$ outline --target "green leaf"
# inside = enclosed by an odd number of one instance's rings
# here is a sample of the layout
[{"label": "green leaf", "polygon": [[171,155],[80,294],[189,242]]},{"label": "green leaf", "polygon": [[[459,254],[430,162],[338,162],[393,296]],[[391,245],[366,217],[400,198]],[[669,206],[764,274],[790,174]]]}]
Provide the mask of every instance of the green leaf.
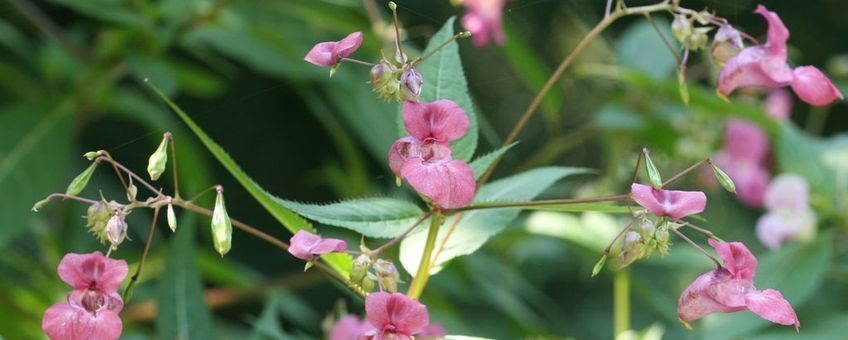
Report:
[{"label": "green leaf", "polygon": [[286,207],[309,219],[328,225],[347,228],[369,237],[390,238],[398,236],[420,218],[422,211],[418,206],[410,202],[393,198],[375,197],[349,200],[328,204],[310,204],[278,199],[277,202]]},{"label": "green leaf", "polygon": [[0,205],[0,249],[22,233],[34,227],[43,214],[34,213],[30,210],[32,203],[42,199],[50,193],[60,191],[66,180],[72,144],[65,142],[70,140],[73,127],[72,116],[73,102],[58,103],[45,99],[41,104],[6,106],[0,109],[0,125],[5,131],[0,136],[0,190],[3,194]]},{"label": "green leaf", "polygon": [[614,213],[628,214],[633,212],[630,206],[622,206],[609,203],[579,203],[577,204],[565,204],[549,205],[527,206],[521,208],[525,210],[550,211],[565,212],[591,212]]},{"label": "green leaf", "polygon": [[[433,273],[438,272],[444,264],[455,257],[471,254],[484,245],[489,238],[501,232],[512,221],[518,216],[520,210],[516,208],[501,208],[497,209],[474,210],[463,213],[460,220],[444,248],[434,260]],[[475,198],[475,202],[514,200],[515,201],[526,201],[534,198],[558,180],[570,175],[590,173],[589,169],[579,168],[555,167],[546,167],[532,170],[490,183],[479,190]],[[414,230],[401,244],[400,255],[401,263],[408,272],[415,273],[417,269],[427,236],[427,226]],[[447,219],[439,232],[437,240],[442,240],[450,230],[457,217],[456,215]]]},{"label": "green leaf", "polygon": [[[315,233],[314,227],[307,221],[281,204],[278,198],[270,194],[262,188],[246,174],[224,150],[216,143],[184,112],[154,85],[147,83],[151,88],[186,124],[198,137],[204,145],[215,157],[236,179],[268,212],[293,234],[302,229]],[[349,256],[326,256],[322,256],[335,270],[344,275],[349,272],[352,260]]]},{"label": "green leaf", "polygon": [[[779,290],[797,311],[815,293],[826,277],[830,264],[832,253],[832,236],[827,233],[822,235],[813,242],[803,245],[795,244],[784,247],[780,251],[761,256],[755,279],[755,287],[762,290],[769,288]],[[719,314],[705,318],[704,325],[706,338],[717,339],[744,338],[760,329],[767,327],[770,323],[751,313],[740,313],[731,315]]]},{"label": "green leaf", "polygon": [[[473,103],[469,94],[460,56],[457,41],[452,41],[419,65],[417,69],[422,75],[425,81],[420,97],[422,102],[430,102],[441,99],[449,99],[457,103],[467,113],[470,123],[468,131],[464,137],[452,143],[453,158],[467,161],[471,159],[477,146],[478,134],[478,128],[477,117]],[[439,31],[432,37],[422,55],[425,55],[453,37],[454,33],[453,28],[455,17],[450,17]]]},{"label": "green leaf", "polygon": [[530,233],[557,237],[588,250],[594,254],[602,253],[609,243],[621,230],[626,222],[619,220],[608,214],[593,212],[584,213],[579,215],[566,213],[546,212],[536,212],[529,215],[526,221],[526,230]]},{"label": "green leaf", "polygon": [[92,162],[85,170],[74,178],[68,186],[65,194],[74,196],[79,194],[87,185],[92,175],[98,164],[98,162]]},{"label": "green leaf", "polygon": [[[675,68],[676,62],[672,54],[664,44],[661,37],[647,20],[640,20],[629,26],[617,44],[616,55],[618,61],[622,66],[638,70],[653,79],[665,79]],[[666,37],[670,37],[669,22],[657,18],[656,23]],[[678,89],[675,85],[675,95]]]},{"label": "green leaf", "polygon": [[479,179],[489,168],[494,161],[501,157],[504,153],[517,144],[517,142],[511,144],[497,149],[491,152],[476,158],[469,164],[474,171],[475,179]]},{"label": "green leaf", "polygon": [[835,175],[830,168],[825,167],[822,157],[822,150],[819,144],[811,137],[798,130],[794,125],[788,123],[783,125],[780,133],[775,142],[775,152],[778,165],[781,172],[795,173],[804,177],[810,184],[811,193],[815,196],[822,196],[829,201],[835,194]]},{"label": "green leaf", "polygon": [[213,339],[212,317],[204,297],[204,289],[195,258],[195,244],[194,239],[196,222],[192,220],[182,221],[182,226],[175,234],[170,245],[164,272],[158,286],[156,327],[160,339]]}]

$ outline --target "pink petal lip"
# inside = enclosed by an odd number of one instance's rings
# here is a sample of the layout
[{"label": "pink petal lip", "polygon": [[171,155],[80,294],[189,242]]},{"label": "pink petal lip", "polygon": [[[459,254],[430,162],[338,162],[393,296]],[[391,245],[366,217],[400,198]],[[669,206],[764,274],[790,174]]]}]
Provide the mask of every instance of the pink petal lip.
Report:
[{"label": "pink petal lip", "polygon": [[465,206],[472,201],[476,188],[476,183],[473,170],[467,163],[459,160],[443,160],[432,163],[419,158],[415,158],[405,162],[401,170],[402,177],[406,179],[416,191],[429,198],[439,207],[449,209]]},{"label": "pink petal lip", "polygon": [[62,280],[77,289],[85,289],[93,287],[108,294],[117,291],[120,287],[121,283],[129,271],[125,260],[117,260],[106,257],[98,251],[88,254],[80,254],[72,253],[66,254],[60,262],[57,272]]},{"label": "pink petal lip", "polygon": [[377,292],[371,294],[366,298],[365,307],[368,321],[381,333],[409,337],[422,331],[429,323],[429,318],[426,306],[415,300],[401,293],[395,293]]},{"label": "pink petal lip", "polygon": [[790,86],[800,99],[814,106],[822,106],[827,105],[837,100],[843,100],[844,96],[824,74],[818,69],[812,66],[802,66],[793,70],[794,78]]},{"label": "pink petal lip", "polygon": [[53,340],[67,340],[100,339],[105,340],[118,339],[122,332],[122,323],[120,317],[114,312],[110,310],[105,310],[98,313],[91,313],[80,307],[65,303],[61,303],[53,305],[45,311],[42,322],[42,328],[47,335]]},{"label": "pink petal lip", "polygon": [[469,120],[467,115],[463,109],[453,101],[445,99],[441,99],[430,103],[403,102],[402,110],[404,125],[409,134],[420,141],[424,141],[428,139],[432,139],[438,142],[449,142],[460,138],[467,132],[469,125]]},{"label": "pink petal lip", "polygon": [[746,304],[749,310],[761,317],[772,322],[783,325],[794,325],[797,332],[800,327],[800,322],[794,310],[789,302],[784,298],[780,292],[772,289],[767,289],[762,291],[756,291],[746,294]]},{"label": "pink petal lip", "polygon": [[673,219],[679,219],[684,217],[702,212],[706,205],[706,197],[703,192],[693,191],[657,190],[650,186],[637,183],[631,184],[631,195],[634,201],[657,216],[668,216]]}]

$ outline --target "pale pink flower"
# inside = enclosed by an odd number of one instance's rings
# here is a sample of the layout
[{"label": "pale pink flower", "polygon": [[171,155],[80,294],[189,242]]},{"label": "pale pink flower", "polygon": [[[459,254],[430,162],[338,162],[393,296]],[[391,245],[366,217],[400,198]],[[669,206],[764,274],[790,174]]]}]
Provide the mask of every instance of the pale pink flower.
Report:
[{"label": "pale pink flower", "polygon": [[333,327],[330,334],[329,340],[356,340],[365,335],[369,331],[375,329],[368,321],[360,319],[358,316],[349,314],[339,319]]},{"label": "pale pink flower", "polygon": [[792,99],[788,91],[781,89],[777,89],[770,92],[763,103],[763,109],[768,115],[780,121],[788,119],[791,114],[792,108]]},{"label": "pale pink flower", "polygon": [[772,250],[778,249],[784,241],[794,239],[808,240],[815,236],[816,228],[816,216],[809,204],[809,189],[806,181],[803,177],[793,174],[784,174],[774,178],[767,188],[765,195],[765,206],[769,211],[757,220],[756,233],[761,242]]},{"label": "pale pink flower", "polygon": [[63,281],[75,288],[69,295],[66,303],[55,304],[48,308],[43,317],[42,328],[47,335],[54,340],[103,339],[117,339],[122,334],[122,323],[118,314],[123,306],[123,301],[117,292],[128,271],[126,261],[110,259],[97,252],[88,254],[80,254],[70,253],[64,256],[58,267],[58,274]]},{"label": "pale pink flower", "polygon": [[289,253],[300,259],[308,261],[312,260],[322,254],[334,252],[343,252],[347,250],[347,243],[343,240],[329,238],[324,239],[317,235],[301,229],[296,232],[290,239]]},{"label": "pale pink flower", "polygon": [[695,191],[681,191],[658,189],[654,189],[652,186],[636,183],[631,184],[631,196],[634,201],[657,216],[668,216],[673,219],[679,219],[684,217],[702,212],[705,208],[707,199],[703,192]]},{"label": "pale pink flower", "polygon": [[475,45],[479,47],[483,47],[487,45],[490,40],[498,44],[502,44],[506,41],[501,22],[505,0],[464,0],[463,3],[467,9],[467,13],[462,17],[462,23],[466,30],[472,33],[472,39]]},{"label": "pale pink flower", "polygon": [[468,116],[456,103],[444,99],[429,103],[404,102],[402,109],[404,124],[410,136],[399,139],[391,146],[388,157],[389,166],[396,176],[407,180],[414,189],[431,200],[440,207],[448,209],[464,206],[472,200],[476,189],[476,183],[473,171],[469,165],[463,161],[453,159],[449,142],[461,138],[467,131],[469,124]]},{"label": "pale pink flower", "polygon": [[800,327],[800,323],[795,312],[789,302],[785,300],[779,291],[768,289],[760,291],[754,287],[753,282],[757,267],[757,260],[749,250],[741,242],[720,242],[709,239],[709,244],[714,247],[724,262],[724,266],[701,275],[694,280],[681,295],[678,306],[678,315],[680,319],[688,322],[696,320],[713,313],[727,313],[741,311],[747,309],[763,318],[772,322],[784,325],[795,325],[796,331]]},{"label": "pale pink flower", "polygon": [[343,58],[347,57],[359,48],[363,40],[363,34],[360,32],[353,32],[339,41],[322,42],[315,45],[305,56],[304,60],[315,65],[323,67],[328,67],[336,65]]},{"label": "pale pink flower", "polygon": [[429,316],[426,306],[415,300],[401,293],[376,292],[368,295],[365,304],[367,319],[375,329],[367,334],[367,338],[378,340],[388,339],[399,340],[410,340],[415,335],[423,331],[429,323]]},{"label": "pale pink flower", "polygon": [[791,86],[801,99],[812,105],[825,105],[837,99],[843,99],[842,95],[833,85],[830,80],[814,67],[810,66],[799,67],[794,70],[787,64],[787,50],[786,43],[789,37],[789,32],[777,14],[768,10],[765,6],[759,5],[754,12],[763,16],[768,23],[767,40],[765,44],[752,46],[744,49],[736,56],[728,60],[718,76],[718,84],[719,92],[726,96],[731,94],[736,88],[745,87],[757,87],[774,88]]}]

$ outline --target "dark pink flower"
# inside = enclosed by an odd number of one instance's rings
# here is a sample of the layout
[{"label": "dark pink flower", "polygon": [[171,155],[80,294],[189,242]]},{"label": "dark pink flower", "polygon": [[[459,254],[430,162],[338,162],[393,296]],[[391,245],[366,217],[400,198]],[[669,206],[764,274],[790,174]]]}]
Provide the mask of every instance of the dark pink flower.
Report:
[{"label": "dark pink flower", "polygon": [[406,179],[414,189],[431,200],[440,207],[449,209],[464,206],[472,200],[476,189],[476,183],[473,171],[469,165],[463,161],[453,159],[449,142],[460,138],[466,133],[469,123],[467,115],[457,104],[449,100],[440,100],[430,103],[405,102],[402,107],[404,124],[410,136],[399,139],[391,147],[388,155],[389,167],[400,178]]},{"label": "dark pink flower", "polygon": [[424,330],[429,323],[429,318],[426,306],[415,300],[401,293],[395,293],[391,294],[384,292],[371,293],[366,299],[365,304],[367,319],[375,328],[370,335],[376,340],[387,339],[412,339],[412,336],[419,333]]},{"label": "dark pink flower", "polygon": [[348,314],[339,319],[333,327],[329,339],[332,340],[356,340],[375,328],[367,321],[361,319],[357,316]]},{"label": "dark pink flower", "polygon": [[706,197],[703,192],[695,191],[681,191],[658,189],[654,189],[652,186],[636,183],[631,184],[631,195],[634,201],[657,216],[668,216],[673,219],[679,219],[684,217],[702,212],[706,205]]},{"label": "dark pink flower", "polygon": [[324,42],[316,44],[305,56],[304,60],[315,65],[323,67],[328,67],[333,66],[340,62],[341,58],[345,58],[357,50],[360,46],[363,40],[363,34],[360,32],[354,32],[339,41]]},{"label": "dark pink flower", "polygon": [[833,85],[830,80],[814,67],[810,66],[799,67],[794,70],[787,64],[787,50],[786,43],[789,37],[789,32],[777,14],[768,10],[765,6],[759,5],[754,12],[763,16],[768,23],[767,40],[765,44],[752,46],[744,49],[736,56],[728,60],[718,76],[718,84],[719,92],[726,96],[731,94],[736,88],[745,87],[760,87],[773,88],[791,86],[801,99],[812,105],[825,105],[837,99],[843,99],[842,95]]},{"label": "dark pink flower", "polygon": [[305,230],[298,230],[290,239],[289,253],[300,259],[308,261],[313,259],[322,254],[334,252],[343,252],[347,250],[347,243],[343,240],[329,238],[324,239],[317,235],[311,233]]},{"label": "dark pink flower", "polygon": [[793,174],[784,174],[774,178],[767,188],[764,201],[768,212],[757,220],[756,233],[761,242],[772,250],[778,249],[784,241],[794,239],[808,240],[815,236],[816,228],[816,216],[809,204],[809,189],[806,181],[803,177]]},{"label": "dark pink flower", "polygon": [[117,292],[128,271],[126,261],[110,259],[98,252],[87,254],[77,254],[71,253],[64,256],[58,267],[58,274],[63,281],[75,288],[69,295],[66,303],[53,304],[44,314],[42,324],[42,329],[52,340],[101,339],[117,339],[122,332],[122,323],[118,314],[123,306],[123,301]]},{"label": "dark pink flower", "polygon": [[741,242],[720,242],[710,239],[709,244],[714,247],[724,262],[724,266],[701,275],[692,282],[680,296],[678,308],[678,315],[681,320],[687,321],[694,321],[712,313],[728,313],[748,309],[763,318],[772,322],[784,325],[794,325],[798,330],[800,323],[796,314],[788,301],[784,299],[781,293],[775,290],[769,289],[761,291],[754,288],[753,281],[757,267],[757,260],[749,250]]},{"label": "dark pink flower", "polygon": [[467,9],[467,13],[462,17],[462,23],[466,30],[472,33],[472,39],[476,46],[481,47],[486,46],[491,39],[498,44],[503,44],[505,41],[505,35],[503,31],[501,22],[505,0],[464,0],[463,3]]}]

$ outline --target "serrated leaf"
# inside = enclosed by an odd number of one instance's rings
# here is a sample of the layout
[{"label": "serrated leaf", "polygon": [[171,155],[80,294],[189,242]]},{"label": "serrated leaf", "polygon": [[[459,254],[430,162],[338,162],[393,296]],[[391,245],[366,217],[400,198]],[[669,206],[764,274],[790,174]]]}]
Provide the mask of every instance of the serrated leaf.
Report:
[{"label": "serrated leaf", "polygon": [[[445,263],[456,257],[470,254],[482,247],[489,238],[501,232],[512,221],[518,216],[520,210],[516,208],[500,208],[496,209],[474,210],[465,212],[444,248],[434,262],[432,273],[438,272]],[[526,201],[534,198],[558,180],[570,175],[589,173],[590,169],[561,167],[546,167],[532,170],[490,183],[479,190],[474,202],[514,200],[515,201]],[[417,271],[427,234],[427,227],[418,229],[412,233],[401,243],[400,256],[401,263],[408,272],[413,273]],[[439,232],[437,240],[440,244],[457,217],[456,215],[447,219]]]},{"label": "serrated leaf", "polygon": [[[213,155],[260,204],[277,220],[292,233],[302,229],[315,233],[315,229],[310,223],[278,202],[279,198],[272,195],[262,188],[246,174],[224,150],[216,143],[183,111],[153,84],[147,83],[151,88],[186,124],[197,136],[203,144]],[[322,256],[336,271],[343,274],[349,272],[351,262],[350,258]]]},{"label": "serrated leaf", "polygon": [[491,152],[476,158],[469,164],[474,172],[475,179],[479,179],[489,168],[494,161],[501,157],[504,153],[517,144],[517,142],[497,149]]},{"label": "serrated leaf", "polygon": [[275,199],[281,204],[307,218],[328,225],[347,228],[369,237],[390,238],[398,236],[416,221],[422,215],[422,210],[416,205],[410,202],[398,199],[381,197],[347,200],[330,204],[314,204],[302,203],[280,199]]},{"label": "serrated leaf", "polygon": [[[452,41],[419,65],[416,70],[423,75],[424,83],[420,96],[421,102],[430,102],[441,99],[449,99],[457,103],[467,114],[470,122],[468,131],[464,137],[452,143],[452,154],[454,158],[467,161],[471,159],[477,146],[478,134],[478,125],[476,112],[471,98],[468,92],[467,83],[464,73],[457,42]],[[454,33],[453,29],[455,17],[450,17],[437,33],[432,36],[425,50],[421,55],[425,55],[453,37]]]},{"label": "serrated leaf", "polygon": [[164,339],[213,339],[212,317],[204,297],[204,289],[195,258],[195,223],[193,215],[188,215],[191,220],[182,221],[183,227],[178,230],[171,241],[164,272],[158,286],[157,301],[157,314],[156,325],[159,338]]}]

